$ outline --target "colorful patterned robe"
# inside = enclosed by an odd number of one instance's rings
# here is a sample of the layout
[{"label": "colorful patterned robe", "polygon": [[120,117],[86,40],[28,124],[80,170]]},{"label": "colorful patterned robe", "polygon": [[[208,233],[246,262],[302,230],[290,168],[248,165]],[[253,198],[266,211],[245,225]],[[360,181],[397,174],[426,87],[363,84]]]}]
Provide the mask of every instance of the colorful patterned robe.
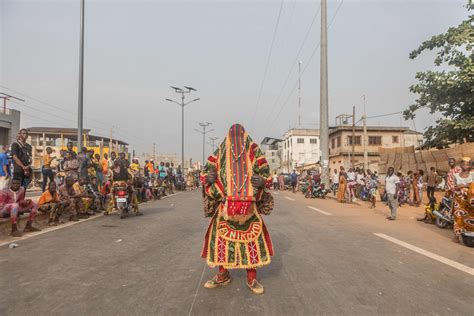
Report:
[{"label": "colorful patterned robe", "polygon": [[[251,180],[252,175],[259,175],[265,178],[267,185],[271,182],[269,166],[260,148],[251,139],[239,124],[232,126],[226,138],[214,153],[209,157],[201,178],[207,198],[218,207],[212,218],[205,237],[202,253],[202,257],[207,259],[208,266],[222,266],[227,269],[254,269],[269,264],[274,253],[270,236],[258,210],[256,202],[262,199],[263,194],[269,194],[265,188],[258,190],[252,187]],[[205,181],[211,167],[217,170],[217,181],[213,184],[209,184]],[[241,129],[243,137],[233,138],[230,132]],[[239,139],[244,140],[241,144]]]}]

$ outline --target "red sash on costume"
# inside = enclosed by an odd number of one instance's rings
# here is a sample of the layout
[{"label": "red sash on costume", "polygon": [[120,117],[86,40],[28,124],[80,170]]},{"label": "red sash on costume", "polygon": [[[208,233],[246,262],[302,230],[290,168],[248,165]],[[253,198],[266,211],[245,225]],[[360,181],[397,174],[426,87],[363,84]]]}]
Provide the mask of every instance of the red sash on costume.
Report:
[{"label": "red sash on costume", "polygon": [[252,202],[253,201],[252,197],[248,197],[248,198],[243,200],[241,199],[238,200],[233,197],[227,197],[227,214],[228,216],[241,215],[247,215],[250,213]]}]

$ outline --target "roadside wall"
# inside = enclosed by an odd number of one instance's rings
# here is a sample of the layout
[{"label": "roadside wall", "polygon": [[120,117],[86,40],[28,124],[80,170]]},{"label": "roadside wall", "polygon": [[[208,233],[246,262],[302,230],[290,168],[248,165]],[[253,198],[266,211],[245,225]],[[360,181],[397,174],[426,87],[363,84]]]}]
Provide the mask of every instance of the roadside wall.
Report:
[{"label": "roadside wall", "polygon": [[444,174],[448,172],[449,168],[448,163],[448,158],[454,158],[459,161],[461,157],[474,157],[474,143],[465,143],[454,147],[440,150],[436,149],[430,150],[415,151],[414,146],[395,148],[379,148],[380,160],[378,170],[380,174],[385,174],[388,167],[393,166],[397,170],[405,174],[410,170],[414,171],[420,169],[426,171],[433,167],[435,167],[440,174]]}]

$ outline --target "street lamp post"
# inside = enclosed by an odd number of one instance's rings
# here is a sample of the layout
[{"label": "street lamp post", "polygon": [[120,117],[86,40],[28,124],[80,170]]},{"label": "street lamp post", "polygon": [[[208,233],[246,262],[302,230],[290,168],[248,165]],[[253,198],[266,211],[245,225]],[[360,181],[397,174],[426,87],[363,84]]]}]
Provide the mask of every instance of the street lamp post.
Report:
[{"label": "street lamp post", "polygon": [[328,65],[327,58],[328,60],[327,37],[327,0],[321,0],[321,42],[320,49],[321,53],[320,58],[320,142],[322,166],[322,181],[328,188],[329,184],[329,132],[328,119]]},{"label": "street lamp post", "polygon": [[184,88],[185,89],[172,86],[170,87],[176,91],[174,92],[181,94],[181,102],[178,102],[171,99],[165,99],[166,101],[175,103],[176,104],[180,106],[181,106],[182,114],[182,142],[181,146],[182,152],[181,163],[183,173],[184,171],[184,107],[189,104],[196,101],[200,100],[200,98],[197,98],[191,101],[187,102],[185,102],[185,94],[190,93],[193,91],[198,91],[192,87],[184,86]]},{"label": "street lamp post", "polygon": [[219,138],[217,137],[210,137],[209,139],[211,142],[212,150],[213,154],[215,150],[215,141]]},{"label": "street lamp post", "polygon": [[205,137],[206,133],[213,131],[213,129],[206,131],[206,127],[212,124],[213,123],[207,122],[200,122],[199,125],[204,129],[201,131],[195,128],[195,130],[203,135],[203,157],[202,164],[204,167],[205,163]]},{"label": "street lamp post", "polygon": [[80,7],[80,37],[79,60],[79,76],[78,99],[78,144],[77,142],[78,152],[81,151],[83,143],[83,92],[84,60],[84,14],[85,0],[81,0]]}]

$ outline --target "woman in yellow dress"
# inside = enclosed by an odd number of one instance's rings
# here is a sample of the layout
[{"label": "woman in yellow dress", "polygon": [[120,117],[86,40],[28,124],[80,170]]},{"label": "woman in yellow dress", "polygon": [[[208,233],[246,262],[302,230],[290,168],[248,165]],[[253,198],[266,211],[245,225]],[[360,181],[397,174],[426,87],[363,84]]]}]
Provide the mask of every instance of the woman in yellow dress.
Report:
[{"label": "woman in yellow dress", "polygon": [[347,202],[346,201],[346,196],[345,198],[347,186],[347,182],[345,170],[343,166],[340,167],[339,180],[339,186],[337,194],[337,198],[338,202],[343,203]]}]

